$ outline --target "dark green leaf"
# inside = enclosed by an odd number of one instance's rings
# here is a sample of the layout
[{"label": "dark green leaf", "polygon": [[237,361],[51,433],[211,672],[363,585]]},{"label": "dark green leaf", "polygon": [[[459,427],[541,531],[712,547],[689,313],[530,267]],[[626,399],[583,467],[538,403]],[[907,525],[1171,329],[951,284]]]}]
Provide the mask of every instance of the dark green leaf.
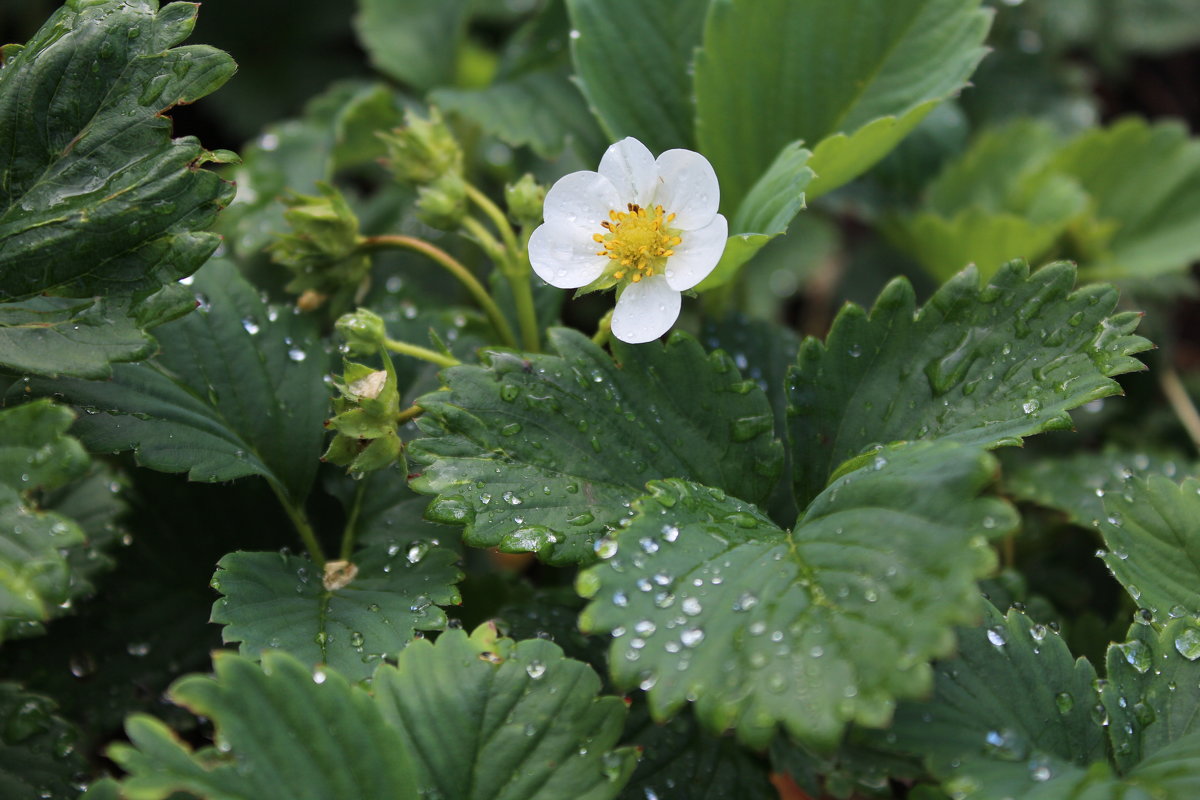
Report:
[{"label": "dark green leaf", "polygon": [[768,402],[754,382],[743,380],[727,355],[706,353],[694,339],[681,333],[671,337],[665,347],[657,343],[633,346],[614,341],[612,357],[576,331],[553,329],[548,338],[558,355],[523,355],[500,351],[488,352],[488,366],[460,366],[443,371],[442,378],[449,390],[430,393],[416,401],[426,410],[418,423],[430,437],[410,443],[409,458],[428,465],[411,484],[417,491],[439,495],[426,514],[435,521],[466,524],[465,542],[515,552],[533,551],[555,564],[592,561],[594,540],[628,516],[628,505],[650,479],[678,476],[701,481],[752,501],[761,501],[771,493],[782,459]]},{"label": "dark green leaf", "polygon": [[133,450],[141,465],[168,472],[187,472],[193,480],[221,481],[260,474],[297,503],[307,494],[316,470],[324,433],[322,423],[328,410],[328,394],[322,382],[329,361],[310,320],[266,305],[249,283],[227,261],[213,260],[197,277],[193,285],[202,306],[188,317],[157,329],[163,352],[153,361],[135,365],[117,365],[112,381],[35,380],[30,384],[36,392],[60,396],[87,411],[75,430],[93,452]]},{"label": "dark green leaf", "polygon": [[694,49],[700,42],[701,29],[708,0],[685,0],[669,3],[647,3],[640,0],[566,0],[573,29],[571,51],[583,94],[612,141],[632,136],[643,142],[654,154],[672,148],[694,148],[692,122],[694,114],[691,69]]},{"label": "dark green leaf", "polygon": [[734,209],[785,144],[800,138],[814,150],[813,169],[817,175],[811,197],[850,179],[884,156],[939,101],[960,89],[984,53],[982,44],[991,20],[976,0],[901,0],[885,3],[833,0],[798,3],[787,0],[714,0],[710,7],[696,64],[697,134],[701,150],[712,161],[721,180],[723,208]]},{"label": "dark green leaf", "polygon": [[988,603],[983,626],[958,631],[958,655],[935,665],[934,694],[928,701],[900,703],[893,725],[887,732],[860,732],[856,743],[889,755],[922,756],[950,790],[974,798],[1025,797],[1040,784],[1104,757],[1104,735],[1093,666],[1084,659],[1075,660],[1059,634],[1013,610],[1004,616]]},{"label": "dark green leaf", "polygon": [[735,727],[740,740],[758,748],[768,743],[778,722],[799,740],[824,749],[836,743],[848,721],[879,727],[889,722],[896,699],[921,695],[931,687],[930,658],[948,654],[954,643],[951,625],[975,620],[979,612],[975,581],[995,565],[986,537],[1015,527],[1013,510],[998,500],[975,497],[994,475],[995,459],[977,449],[939,441],[879,450],[867,464],[836,479],[807,509],[791,534],[785,533],[751,507],[716,490],[676,480],[651,483],[651,494],[634,501],[634,519],[596,549],[608,560],[581,573],[576,589],[593,600],[579,620],[585,631],[613,631],[610,666],[618,686],[644,688],[656,718],[668,717],[693,698],[699,718],[717,731]]},{"label": "dark green leaf", "polygon": [[584,152],[603,150],[603,139],[594,125],[582,96],[566,75],[555,70],[543,70],[530,73],[480,89],[440,89],[431,93],[430,101],[445,110],[461,114],[511,146],[527,145],[542,158],[557,158],[568,144],[574,144]]},{"label": "dark green leaf", "polygon": [[194,752],[158,720],[140,714],[130,717],[125,727],[132,745],[112,744],[108,755],[130,774],[121,783],[122,796],[133,800],[167,799],[176,791],[186,791],[211,800],[329,800],[333,798],[380,800],[418,796],[418,783],[412,760],[398,732],[384,720],[374,700],[333,670],[315,672],[283,652],[266,652],[263,666],[225,652],[214,654],[215,677],[188,676],[171,687],[172,700],[212,720],[228,750],[224,753],[210,747]]},{"label": "dark green leaf", "polygon": [[51,297],[37,297],[24,301],[0,304],[0,366],[17,373],[88,378],[106,378],[111,376],[110,362],[136,360],[150,355],[155,348],[155,341],[126,312],[127,301],[122,299],[76,300]]},{"label": "dark green leaf", "polygon": [[224,596],[213,604],[212,622],[225,625],[222,635],[225,642],[240,642],[239,652],[256,660],[264,650],[283,649],[308,666],[327,664],[353,682],[367,678],[384,657],[393,657],[409,643],[416,629],[437,631],[446,625],[446,617],[438,605],[458,604],[459,597],[454,585],[462,576],[453,565],[458,556],[452,551],[415,542],[407,546],[372,547],[358,552],[352,559],[358,573],[348,585],[331,591],[323,584],[322,571],[307,558],[277,553],[231,553],[220,561],[211,585]]},{"label": "dark green leaf", "polygon": [[78,441],[64,434],[74,418],[70,410],[41,400],[0,412],[0,641],[30,625],[29,633],[40,629],[36,624],[56,614],[56,606],[72,597],[72,573],[67,557],[71,549],[85,542],[85,534],[75,521],[59,513],[43,511],[36,503],[34,492],[59,488],[87,471],[89,461]]},{"label": "dark green leaf", "polygon": [[567,797],[594,800],[616,797],[636,765],[636,753],[630,748],[616,749],[627,710],[617,697],[599,696],[600,679],[587,664],[565,658],[554,643],[537,639],[518,642],[497,638],[494,627],[484,625],[469,637],[462,631],[446,631],[435,643],[416,641],[401,653],[396,669],[385,667],[376,673],[372,688],[384,719],[397,731],[414,758],[423,785],[439,797],[508,800],[556,800]]},{"label": "dark green leaf", "polygon": [[77,735],[74,727],[55,715],[55,704],[47,698],[27,693],[13,683],[0,683],[0,795],[7,800],[41,800],[52,797],[73,797],[77,795],[76,786],[87,770],[87,763],[77,749]]},{"label": "dark green leaf", "polygon": [[358,0],[359,12],[355,19],[355,27],[362,44],[374,66],[388,76],[420,90],[453,83],[456,75],[459,50],[466,28],[468,5],[467,0],[438,0],[432,3],[425,0]]},{"label": "dark green leaf", "polygon": [[732,738],[715,736],[704,731],[689,714],[682,714],[665,724],[656,724],[638,705],[634,711],[635,718],[626,726],[626,741],[638,747],[642,753],[637,768],[621,796],[622,800],[646,800],[654,797],[675,800],[705,800],[709,798],[738,798],[742,800],[778,800],[780,796],[769,780],[765,763],[740,746]]},{"label": "dark green leaf", "polygon": [[1066,411],[1121,390],[1111,376],[1144,368],[1132,355],[1151,346],[1133,333],[1141,315],[1133,312],[1114,313],[1118,294],[1111,286],[1091,285],[1072,292],[1076,272],[1069,264],[1053,264],[1030,275],[1023,262],[1007,264],[983,288],[973,268],[965,271],[938,290],[924,307],[917,309],[913,290],[904,278],[890,283],[869,313],[852,304],[842,309],[824,343],[811,338],[804,341],[789,389],[791,437],[796,494],[801,503],[819,491],[838,464],[875,444],[907,439],[943,438],[988,446],[1018,443],[1022,437],[1048,430],[1072,427]]},{"label": "dark green leaf", "polygon": [[190,34],[198,7],[178,2],[160,9],[154,0],[108,0],[68,4],[55,13],[25,47],[15,50],[0,72],[0,300],[22,299],[50,291],[71,296],[148,293],[199,268],[220,241],[213,233],[199,233],[232,198],[234,189],[210,171],[197,168],[215,156],[205,152],[194,138],[170,139],[171,121],[162,113],[178,103],[191,103],[217,89],[237,68],[228,54],[204,45],[171,48]]},{"label": "dark green leaf", "polygon": [[1200,494],[1200,479],[1188,478],[1179,485],[1166,477],[1151,475],[1143,479],[1131,478],[1121,490],[1106,492],[1102,498],[1103,513],[1096,521],[1109,551],[1102,556],[1112,573],[1123,585],[1138,605],[1162,620],[1167,614],[1200,613]]},{"label": "dark green leaf", "polygon": [[1182,613],[1175,619],[1164,619],[1161,629],[1145,624],[1136,624],[1131,627],[1127,641],[1110,646],[1107,653],[1108,681],[1100,694],[1109,718],[1108,729],[1116,764],[1123,772],[1172,743],[1200,730],[1200,654],[1200,624],[1194,616]]}]

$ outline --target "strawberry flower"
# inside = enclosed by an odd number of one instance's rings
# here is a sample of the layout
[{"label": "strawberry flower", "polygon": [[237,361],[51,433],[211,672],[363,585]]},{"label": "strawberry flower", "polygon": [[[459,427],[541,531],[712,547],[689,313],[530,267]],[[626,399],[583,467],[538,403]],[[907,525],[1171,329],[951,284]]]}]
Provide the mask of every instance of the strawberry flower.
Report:
[{"label": "strawberry flower", "polygon": [[547,193],[543,209],[544,223],[533,232],[529,242],[529,257],[535,273],[550,285],[587,292],[615,287],[618,295],[610,326],[614,337],[629,343],[649,342],[669,330],[679,315],[682,292],[695,286],[715,268],[727,242],[728,224],[718,212],[720,190],[714,170],[702,155],[682,148],[665,151],[656,159],[642,143],[630,137],[611,145],[602,158],[597,172],[581,171],[563,176]]}]

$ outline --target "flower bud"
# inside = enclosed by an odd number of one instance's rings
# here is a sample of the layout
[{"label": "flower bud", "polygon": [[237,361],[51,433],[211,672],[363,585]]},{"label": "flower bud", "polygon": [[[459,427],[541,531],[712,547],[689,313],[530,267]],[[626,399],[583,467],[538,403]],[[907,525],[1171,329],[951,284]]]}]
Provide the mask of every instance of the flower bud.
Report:
[{"label": "flower bud", "polygon": [[381,134],[388,151],[385,162],[399,181],[417,185],[427,185],[447,174],[462,175],[462,152],[457,141],[436,108],[431,108],[429,118],[422,118],[410,109],[405,116],[406,127],[396,129],[389,134]]},{"label": "flower bud", "polygon": [[547,190],[535,180],[531,174],[527,173],[516,182],[505,186],[505,196],[509,218],[515,223],[521,226],[530,226],[540,224],[543,218],[543,206]]},{"label": "flower bud", "polygon": [[383,319],[366,308],[359,308],[354,312],[344,315],[337,320],[335,327],[338,333],[345,339],[349,352],[356,355],[370,355],[382,349],[387,338],[386,328]]},{"label": "flower bud", "polygon": [[357,287],[369,272],[370,260],[357,249],[359,240],[359,221],[337,188],[322,183],[318,185],[321,196],[292,195],[282,200],[288,207],[283,216],[291,227],[291,232],[279,236],[269,247],[273,260],[287,267],[295,274],[287,289],[291,291],[304,294],[315,293],[308,298],[309,306],[316,295],[332,295],[348,287]]},{"label": "flower bud", "polygon": [[416,205],[418,216],[424,223],[440,230],[456,230],[461,224],[467,212],[466,185],[460,175],[447,173],[419,189]]}]

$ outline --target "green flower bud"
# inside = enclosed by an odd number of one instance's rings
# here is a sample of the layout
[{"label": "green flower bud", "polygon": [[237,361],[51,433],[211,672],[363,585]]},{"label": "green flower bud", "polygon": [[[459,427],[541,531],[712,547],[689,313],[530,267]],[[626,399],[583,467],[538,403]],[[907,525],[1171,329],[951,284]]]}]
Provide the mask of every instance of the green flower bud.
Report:
[{"label": "green flower bud", "polygon": [[366,308],[359,308],[354,312],[344,315],[337,320],[335,327],[338,333],[345,339],[349,352],[356,355],[370,355],[382,349],[387,338],[386,330],[383,319]]},{"label": "green flower bud", "polygon": [[292,195],[282,200],[288,208],[283,215],[293,231],[279,237],[269,247],[273,260],[289,268],[295,274],[287,289],[295,293],[314,292],[321,295],[331,295],[348,287],[357,287],[368,273],[370,262],[366,255],[357,250],[359,239],[359,221],[340,192],[331,185],[318,183],[321,196]]},{"label": "green flower bud", "polygon": [[429,119],[423,118],[411,110],[407,111],[405,117],[406,126],[395,130],[389,134],[381,134],[388,151],[386,163],[399,181],[417,185],[427,185],[448,174],[462,176],[462,152],[457,141],[436,108],[431,108]]},{"label": "green flower bud", "polygon": [[426,224],[441,230],[455,230],[460,227],[468,209],[466,186],[460,175],[447,173],[419,189],[416,207],[419,218]]},{"label": "green flower bud", "polygon": [[516,182],[505,186],[505,196],[509,218],[515,223],[521,226],[533,226],[541,223],[543,219],[543,206],[547,188],[537,183],[531,174],[527,173]]}]

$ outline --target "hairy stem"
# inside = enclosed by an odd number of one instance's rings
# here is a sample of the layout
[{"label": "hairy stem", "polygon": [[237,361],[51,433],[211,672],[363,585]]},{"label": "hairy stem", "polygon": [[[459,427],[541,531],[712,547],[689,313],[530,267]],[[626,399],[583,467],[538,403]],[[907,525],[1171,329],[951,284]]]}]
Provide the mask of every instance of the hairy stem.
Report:
[{"label": "hairy stem", "polygon": [[358,521],[365,492],[365,480],[359,480],[357,483],[348,518],[343,531],[340,552],[340,560],[349,561],[353,553],[357,531]]},{"label": "hairy stem", "polygon": [[324,568],[326,559],[303,507],[297,507],[289,500],[281,488],[274,483],[269,481],[271,487],[280,503],[291,520],[314,563],[319,567]]},{"label": "hairy stem", "polygon": [[486,289],[472,273],[460,262],[440,248],[419,238],[402,235],[382,235],[362,238],[358,247],[365,250],[402,249],[421,253],[450,272],[464,285],[487,316],[493,326],[507,345],[515,347],[517,343],[515,335],[508,321]]},{"label": "hairy stem", "polygon": [[1176,370],[1172,367],[1167,367],[1159,372],[1159,381],[1163,392],[1177,417],[1197,449],[1200,450],[1200,414],[1187,392]]},{"label": "hairy stem", "polygon": [[385,338],[384,343],[388,350],[396,353],[413,357],[444,367],[456,366],[462,363],[458,359],[431,349],[408,343]]}]

